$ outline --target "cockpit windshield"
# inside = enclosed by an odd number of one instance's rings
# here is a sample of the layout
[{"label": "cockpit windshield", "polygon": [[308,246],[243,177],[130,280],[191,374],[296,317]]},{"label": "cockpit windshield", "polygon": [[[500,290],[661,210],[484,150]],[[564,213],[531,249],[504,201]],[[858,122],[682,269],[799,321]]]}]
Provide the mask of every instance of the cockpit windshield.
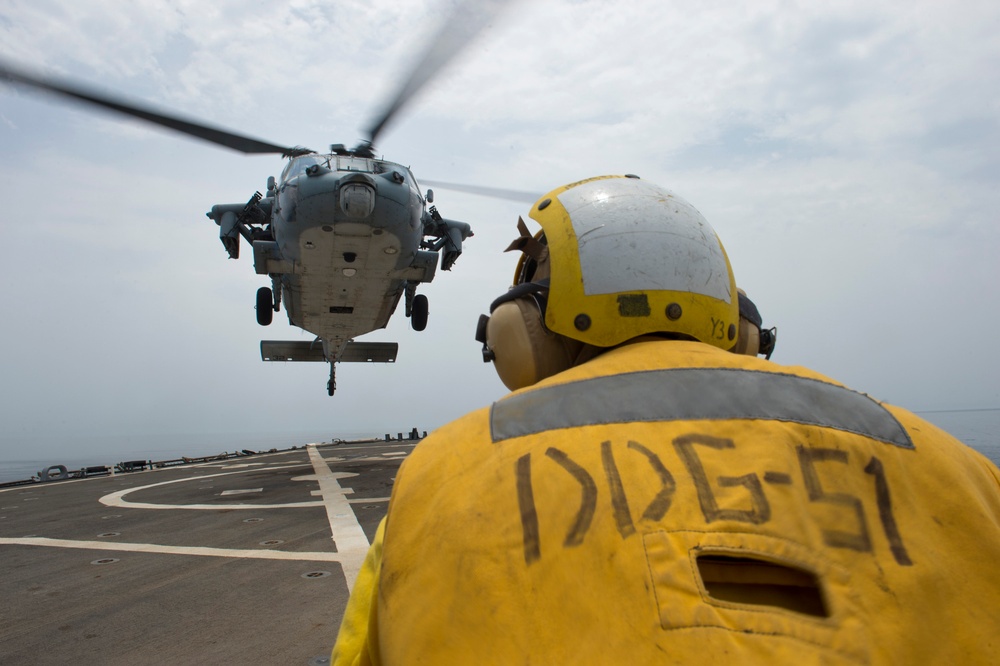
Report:
[{"label": "cockpit windshield", "polygon": [[339,171],[349,171],[371,173],[378,173],[374,165],[374,160],[362,157],[352,156],[336,156],[336,169]]},{"label": "cockpit windshield", "polygon": [[301,174],[309,167],[315,165],[325,165],[329,162],[330,156],[328,155],[309,154],[291,159],[282,172],[280,181],[283,183]]},{"label": "cockpit windshield", "polygon": [[403,176],[408,187],[418,193],[418,186],[412,174],[408,168],[399,164],[387,161],[350,155],[340,155],[335,154],[310,154],[292,158],[282,173],[280,182],[285,183],[303,173],[311,166],[318,165],[334,171],[345,171],[378,174],[397,172]]}]

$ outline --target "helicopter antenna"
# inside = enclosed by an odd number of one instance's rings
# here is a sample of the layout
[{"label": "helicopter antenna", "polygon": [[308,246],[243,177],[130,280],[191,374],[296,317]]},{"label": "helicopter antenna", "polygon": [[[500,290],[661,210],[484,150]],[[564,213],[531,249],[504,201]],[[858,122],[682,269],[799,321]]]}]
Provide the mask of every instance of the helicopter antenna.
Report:
[{"label": "helicopter antenna", "polygon": [[486,27],[510,1],[508,0],[463,0],[457,4],[451,14],[447,16],[430,42],[429,46],[382,113],[374,120],[366,134],[367,138],[354,151],[360,153],[372,153],[372,146],[383,129],[403,107],[434,75],[444,67]]},{"label": "helicopter antenna", "polygon": [[49,92],[110,111],[146,121],[208,142],[248,154],[259,154],[276,153],[289,157],[315,152],[302,147],[284,147],[161,112],[75,84],[71,84],[49,77],[30,74],[0,60],[0,80]]}]

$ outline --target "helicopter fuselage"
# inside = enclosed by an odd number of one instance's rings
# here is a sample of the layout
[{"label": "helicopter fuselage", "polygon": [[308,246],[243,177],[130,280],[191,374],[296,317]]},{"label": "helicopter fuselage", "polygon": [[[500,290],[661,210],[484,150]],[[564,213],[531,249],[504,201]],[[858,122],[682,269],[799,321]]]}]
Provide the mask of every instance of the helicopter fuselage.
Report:
[{"label": "helicopter fuselage", "polygon": [[385,327],[403,296],[414,329],[424,330],[428,309],[426,295],[416,295],[417,285],[434,279],[439,259],[442,270],[449,270],[461,254],[463,241],[474,234],[467,223],[442,218],[432,205],[432,192],[423,197],[408,167],[371,157],[370,152],[339,150],[327,154],[305,153],[294,154],[278,180],[269,179],[266,198],[256,192],[247,204],[214,205],[208,216],[220,226],[220,238],[231,258],[238,258],[241,237],[252,245],[256,273],[270,276],[273,287],[257,290],[257,322],[266,326],[283,301],[290,323],[317,336],[314,342],[261,341],[261,357],[268,361],[325,361],[330,363],[329,395],[335,391],[335,364],[344,361],[395,361],[396,343],[354,342],[354,338]]},{"label": "helicopter fuselage", "polygon": [[[285,270],[279,274],[283,300],[290,323],[322,338],[327,359],[336,362],[339,350],[352,338],[385,327],[408,283],[428,282],[434,278],[438,253],[422,250],[424,200],[411,173],[403,166],[384,161],[353,156],[311,155],[292,159],[278,183],[274,197],[271,230]],[[266,263],[264,272],[273,273]]]},{"label": "helicopter fuselage", "polygon": [[268,197],[252,199],[248,205],[215,205],[210,216],[220,224],[223,242],[231,256],[238,256],[238,233],[252,242],[256,273],[270,275],[276,291],[275,308],[283,301],[290,323],[315,335],[322,342],[325,359],[332,363],[339,361],[344,347],[355,337],[385,327],[404,293],[411,299],[418,284],[434,279],[439,255],[423,240],[434,220],[456,230],[461,240],[472,233],[467,224],[432,218],[410,170],[402,165],[373,158],[332,153],[293,156],[277,181],[269,182]]},{"label": "helicopter fuselage", "polygon": [[[106,112],[132,118],[245,154],[279,154],[290,159],[279,180],[269,179],[266,197],[256,192],[247,204],[214,205],[208,214],[220,227],[220,238],[230,258],[239,258],[241,238],[252,246],[256,273],[271,277],[271,286],[257,289],[257,323],[267,326],[284,301],[290,323],[316,335],[316,341],[261,341],[261,358],[266,361],[325,361],[330,363],[329,395],[333,395],[335,365],[339,362],[394,362],[397,343],[352,341],[354,337],[385,327],[402,296],[414,330],[424,330],[429,309],[425,294],[415,294],[419,284],[433,280],[438,263],[445,272],[455,263],[472,231],[467,223],[442,218],[433,205],[430,191],[423,197],[408,167],[375,158],[375,140],[413,96],[486,25],[499,7],[493,2],[470,12],[458,7],[429,44],[414,69],[370,124],[365,137],[353,150],[336,143],[325,153],[269,142],[140,104],[79,83],[35,72],[0,59],[0,82],[50,94]],[[464,38],[452,40],[459,25]]]}]

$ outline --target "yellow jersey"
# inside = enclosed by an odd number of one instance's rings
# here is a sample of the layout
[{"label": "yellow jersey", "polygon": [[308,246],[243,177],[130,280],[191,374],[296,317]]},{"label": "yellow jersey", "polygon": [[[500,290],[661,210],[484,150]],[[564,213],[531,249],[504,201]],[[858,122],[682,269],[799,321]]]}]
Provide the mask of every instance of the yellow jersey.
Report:
[{"label": "yellow jersey", "polygon": [[434,432],[415,448],[397,476],[386,518],[353,593],[334,653],[334,664],[637,664],[702,662],[828,664],[996,663],[1000,643],[1000,474],[990,462],[943,431],[902,409],[878,402],[811,371],[728,353],[697,342],[645,341],[626,345],[478,410]]}]

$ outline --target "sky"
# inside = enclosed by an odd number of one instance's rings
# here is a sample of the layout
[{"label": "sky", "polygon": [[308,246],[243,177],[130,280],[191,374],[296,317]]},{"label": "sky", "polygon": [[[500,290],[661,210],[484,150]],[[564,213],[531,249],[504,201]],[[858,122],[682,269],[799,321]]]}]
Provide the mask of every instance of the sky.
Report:
[{"label": "sky", "polygon": [[[384,132],[377,147],[384,158],[411,166],[416,178],[543,193],[594,175],[631,173],[677,192],[701,211],[722,238],[737,279],[779,334],[775,363],[810,367],[873,397],[917,410],[1000,408],[997,289],[1000,265],[1000,4],[990,1],[676,3],[545,0],[510,4],[446,69],[436,74]],[[531,204],[436,189],[435,204],[446,218],[470,222],[475,232],[454,269],[421,288],[431,301],[428,327],[418,334],[399,311],[387,327],[362,339],[400,343],[395,365],[339,365],[337,396],[327,397],[325,365],[260,362],[259,339],[312,340],[279,314],[267,330],[255,324],[254,293],[267,279],[254,274],[251,257],[229,260],[206,213],[213,204],[244,202],[284,167],[280,156],[249,156],[0,85],[0,168],[5,296],[0,328],[0,460],[81,454],[86,447],[124,450],[143,437],[284,437],[298,445],[306,437],[430,430],[507,393],[473,339],[477,317],[511,282],[516,257],[502,253]],[[0,58],[275,143],[324,149],[333,142],[354,145],[417,60],[453,1],[215,1],[6,0],[0,7]]]}]

